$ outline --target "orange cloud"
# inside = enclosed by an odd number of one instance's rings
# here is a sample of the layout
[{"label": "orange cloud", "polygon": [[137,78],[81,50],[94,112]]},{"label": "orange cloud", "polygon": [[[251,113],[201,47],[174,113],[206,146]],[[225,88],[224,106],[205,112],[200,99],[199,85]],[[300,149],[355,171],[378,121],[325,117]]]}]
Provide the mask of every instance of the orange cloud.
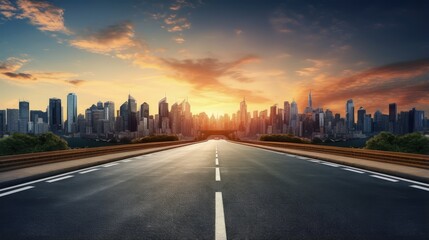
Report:
[{"label": "orange cloud", "polygon": [[357,106],[362,106],[372,112],[378,109],[386,109],[389,102],[395,102],[401,107],[405,108],[418,107],[428,112],[429,100],[429,59],[421,59],[412,61],[395,63],[366,70],[348,77],[338,78],[321,75],[322,79],[315,80],[311,86],[302,86],[299,101],[306,104],[307,94],[312,89],[313,99],[316,106],[332,108],[343,113],[346,100],[352,98]]},{"label": "orange cloud", "polygon": [[209,58],[193,60],[189,59],[184,60],[168,59],[162,59],[163,63],[168,69],[174,73],[172,78],[189,84],[193,87],[195,94],[199,94],[202,92],[208,92],[220,94],[235,99],[241,98],[245,96],[248,100],[260,103],[269,102],[270,100],[258,92],[230,87],[225,83],[221,82],[220,79],[224,77],[231,77],[236,80],[243,82],[249,82],[250,80],[243,77],[237,70],[238,67],[245,64],[259,59],[254,56],[247,56],[231,62],[222,62],[217,59]]},{"label": "orange cloud", "polygon": [[34,71],[22,72],[18,72],[25,63],[30,60],[12,57],[11,57],[4,61],[0,61],[0,79],[3,79],[19,83],[29,83],[31,79],[31,83],[40,82],[54,83],[54,84],[67,82],[76,86],[82,84],[85,80],[73,80],[77,75],[77,74],[65,72],[40,72]]},{"label": "orange cloud", "polygon": [[16,15],[16,12],[17,10],[12,4],[9,0],[0,0],[0,13],[6,17],[7,18],[11,18]]},{"label": "orange cloud", "polygon": [[91,52],[97,53],[106,54],[113,52],[120,52],[139,45],[139,44],[134,38],[134,29],[132,24],[128,22],[124,22],[119,24],[109,26],[101,31],[84,36],[78,38],[73,40],[70,40],[70,44],[75,47]]},{"label": "orange cloud", "polygon": [[18,0],[17,5],[22,12],[22,13],[16,16],[18,18],[28,18],[31,24],[37,26],[39,30],[44,31],[55,31],[62,32],[67,34],[71,34],[71,31],[66,28],[64,24],[64,20],[63,16],[64,14],[64,10],[51,4],[47,2],[42,1],[22,0]]}]

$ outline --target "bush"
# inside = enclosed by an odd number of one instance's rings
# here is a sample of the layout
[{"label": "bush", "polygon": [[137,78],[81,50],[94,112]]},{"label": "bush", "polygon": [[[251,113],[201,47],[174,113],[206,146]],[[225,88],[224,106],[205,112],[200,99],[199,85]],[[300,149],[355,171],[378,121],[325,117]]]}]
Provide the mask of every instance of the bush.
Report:
[{"label": "bush", "polygon": [[260,137],[260,141],[265,141],[282,142],[301,143],[309,143],[309,142],[294,136],[295,135],[287,134],[272,134],[268,135],[264,135]]},{"label": "bush", "polygon": [[27,134],[16,133],[11,136],[0,140],[0,155],[8,155],[29,153],[38,152],[48,151],[61,150],[68,149],[68,145],[66,141],[51,132],[36,136]]},{"label": "bush", "polygon": [[387,151],[401,152],[410,153],[425,154],[429,154],[429,139],[423,135],[419,133],[412,133],[400,136],[396,136],[390,133],[386,132],[382,132],[367,141],[365,147],[367,149]]},{"label": "bush", "polygon": [[153,136],[148,136],[141,138],[135,139],[131,142],[134,143],[142,143],[157,142],[174,141],[178,141],[179,139],[177,136],[173,135],[155,135]]}]

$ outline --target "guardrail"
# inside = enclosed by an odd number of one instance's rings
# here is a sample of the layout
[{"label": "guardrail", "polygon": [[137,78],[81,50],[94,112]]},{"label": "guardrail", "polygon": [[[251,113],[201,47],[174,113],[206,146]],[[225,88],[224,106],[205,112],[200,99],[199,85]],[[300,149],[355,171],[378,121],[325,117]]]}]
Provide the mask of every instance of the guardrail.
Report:
[{"label": "guardrail", "polygon": [[45,152],[29,153],[25,154],[13,155],[0,156],[0,171],[6,171],[25,167],[29,167],[43,164],[59,162],[90,157],[105,155],[115,153],[138,150],[161,147],[192,144],[196,141],[175,141],[173,142],[161,142],[153,143],[131,144],[112,146],[89,148],[85,148],[65,150]]},{"label": "guardrail", "polygon": [[375,161],[398,164],[408,166],[429,169],[429,156],[425,155],[407,153],[393,152],[363,149],[351,148],[345,148],[328,146],[324,146],[308,144],[287,143],[281,142],[248,141],[237,141],[240,143],[245,143],[254,145],[258,145],[276,147],[287,149],[291,149],[298,150],[315,152],[338,155],[343,156]]}]

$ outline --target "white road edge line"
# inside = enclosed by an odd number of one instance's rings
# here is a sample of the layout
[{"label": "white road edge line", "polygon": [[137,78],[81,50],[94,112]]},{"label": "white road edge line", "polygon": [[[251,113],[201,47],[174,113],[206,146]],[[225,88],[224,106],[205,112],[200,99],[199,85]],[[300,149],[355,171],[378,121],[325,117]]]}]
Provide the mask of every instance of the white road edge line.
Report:
[{"label": "white road edge line", "polygon": [[11,191],[5,192],[0,194],[0,198],[1,197],[15,193],[27,190],[35,187],[33,186],[27,186],[25,187],[16,189]]},{"label": "white road edge line", "polygon": [[348,168],[341,168],[344,170],[357,173],[362,174],[364,174],[364,172],[352,169]]},{"label": "white road edge line", "polygon": [[370,177],[372,177],[380,179],[387,181],[394,182],[398,182],[398,180],[385,177],[376,175],[370,175]]},{"label": "white road edge line", "polygon": [[307,161],[310,161],[308,162],[320,163],[320,160],[311,159]]},{"label": "white road edge line", "polygon": [[109,164],[104,165],[101,167],[105,167],[105,168],[117,165],[120,163],[111,163]]},{"label": "white road edge line", "polygon": [[422,190],[427,191],[429,191],[429,188],[424,187],[416,185],[410,185],[410,187]]},{"label": "white road edge line", "polygon": [[219,165],[219,161],[217,157],[215,160],[216,167],[217,166]]},{"label": "white road edge line", "polygon": [[339,165],[325,162],[323,162],[319,163],[327,166],[335,167],[339,167]]},{"label": "white road edge line", "polygon": [[85,174],[91,172],[101,170],[96,168],[95,169],[91,169],[84,171],[79,172],[79,174]]},{"label": "white road edge line", "polygon": [[225,220],[223,202],[222,192],[216,192],[215,195],[215,240],[227,240],[226,231]]},{"label": "white road edge line", "polygon": [[45,182],[50,183],[51,183],[59,181],[70,178],[74,177],[73,175],[69,175],[67,176],[66,176],[58,178],[52,179]]},{"label": "white road edge line", "polygon": [[217,181],[221,181],[220,172],[219,168],[217,167],[216,166],[215,173],[216,174],[215,179]]},{"label": "white road edge line", "polygon": [[218,155],[217,152],[215,156],[216,156],[217,159]]},{"label": "white road edge line", "polygon": [[121,160],[120,162],[127,163],[127,162],[131,162],[133,160],[131,159],[123,159],[125,160]]}]

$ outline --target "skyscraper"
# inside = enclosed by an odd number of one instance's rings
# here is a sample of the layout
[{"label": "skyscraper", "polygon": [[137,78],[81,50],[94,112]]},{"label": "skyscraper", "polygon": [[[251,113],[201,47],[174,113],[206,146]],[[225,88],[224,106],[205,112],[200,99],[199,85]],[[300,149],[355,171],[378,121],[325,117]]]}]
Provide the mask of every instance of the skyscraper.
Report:
[{"label": "skyscraper", "polygon": [[247,116],[247,105],[245,101],[245,99],[244,97],[242,102],[240,102],[240,108],[239,125],[238,130],[240,131],[247,132],[247,125],[248,121]]},{"label": "skyscraper", "polygon": [[75,133],[77,129],[77,97],[75,93],[69,93],[67,96],[67,133]]},{"label": "skyscraper", "polygon": [[290,105],[288,101],[285,101],[284,104],[284,122],[288,128],[290,124],[290,116],[291,112],[290,114],[291,109]]},{"label": "skyscraper", "polygon": [[299,121],[298,108],[297,103],[293,100],[291,104],[290,115],[290,125],[291,133],[295,135],[298,135],[299,131],[298,127],[299,125]]},{"label": "skyscraper", "polygon": [[390,103],[389,106],[389,132],[396,133],[398,132],[397,129],[398,114],[397,113],[397,104],[395,103]]},{"label": "skyscraper", "polygon": [[62,129],[62,112],[61,99],[54,98],[50,98],[49,101],[49,108],[48,112],[49,118],[49,127],[52,132],[57,134],[61,133]]},{"label": "skyscraper", "polygon": [[145,102],[140,106],[140,117],[143,121],[144,127],[144,131],[148,131],[149,127],[149,104]]},{"label": "skyscraper", "polygon": [[159,121],[158,126],[159,129],[162,129],[161,133],[165,133],[166,129],[169,129],[169,113],[167,100],[166,96],[159,101],[158,108],[159,111],[158,112]]},{"label": "skyscraper", "polygon": [[6,130],[6,111],[4,110],[0,110],[0,139],[5,134]]},{"label": "skyscraper", "polygon": [[129,119],[128,110],[128,102],[126,101],[120,106],[119,115],[121,119],[120,129],[117,130],[121,131],[125,131],[128,130],[128,117]]},{"label": "skyscraper", "polygon": [[312,109],[312,97],[311,92],[310,90],[308,97],[308,107]]},{"label": "skyscraper", "polygon": [[361,106],[357,112],[358,116],[357,121],[357,130],[359,131],[363,131],[364,129],[364,123],[366,114],[366,110],[362,107]]},{"label": "skyscraper", "polygon": [[28,123],[30,119],[29,112],[29,102],[25,101],[20,101],[19,104],[19,113],[18,126],[18,130],[20,133],[24,133],[24,134],[28,132]]},{"label": "skyscraper", "polygon": [[105,119],[111,121],[109,122],[114,122],[115,120],[115,106],[114,102],[110,101],[108,101],[104,103]]},{"label": "skyscraper", "polygon": [[128,97],[128,130],[131,132],[136,132],[137,130],[137,104],[135,99],[130,95]]},{"label": "skyscraper", "polygon": [[8,109],[6,110],[7,114],[7,131],[11,134],[18,132],[18,128],[19,110],[17,109]]},{"label": "skyscraper", "polygon": [[354,122],[355,124],[354,117],[354,106],[353,101],[352,99],[348,99],[346,105],[346,124],[348,131],[353,131],[354,129]]}]

